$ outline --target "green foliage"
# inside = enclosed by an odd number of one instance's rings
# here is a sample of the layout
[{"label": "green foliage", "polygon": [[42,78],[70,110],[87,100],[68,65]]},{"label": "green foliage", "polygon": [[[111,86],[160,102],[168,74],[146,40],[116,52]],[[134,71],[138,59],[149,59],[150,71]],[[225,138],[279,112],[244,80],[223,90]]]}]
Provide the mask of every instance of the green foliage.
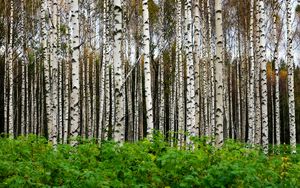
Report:
[{"label": "green foliage", "polygon": [[300,182],[300,155],[275,155],[265,156],[259,149],[249,148],[246,145],[229,140],[221,150],[206,144],[206,139],[194,140],[196,150],[180,150],[168,146],[161,136],[155,136],[151,142],[146,140],[135,143],[125,143],[121,145],[113,142],[104,142],[98,145],[93,142],[86,142],[75,148],[65,145],[59,145],[56,150],[44,139],[33,136],[23,137],[13,140],[4,138],[0,140],[0,187],[56,187],[60,186],[67,187],[298,187]]},{"label": "green foliage", "polygon": [[63,24],[61,24],[60,27],[60,32],[62,35],[66,35],[68,30],[68,26]]},{"label": "green foliage", "polygon": [[295,11],[298,15],[300,12],[300,4],[298,4],[295,9]]}]

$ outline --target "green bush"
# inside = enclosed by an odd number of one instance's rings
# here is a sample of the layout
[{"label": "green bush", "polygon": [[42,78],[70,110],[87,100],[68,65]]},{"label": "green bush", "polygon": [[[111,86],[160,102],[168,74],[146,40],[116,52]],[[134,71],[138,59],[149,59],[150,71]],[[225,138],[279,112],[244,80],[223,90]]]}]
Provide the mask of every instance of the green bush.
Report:
[{"label": "green bush", "polygon": [[222,149],[218,149],[206,144],[206,139],[194,140],[195,150],[180,150],[175,147],[171,147],[158,136],[154,138],[151,142],[146,140],[135,143],[125,143],[121,145],[113,142],[105,142],[98,144],[91,142],[85,142],[75,148],[65,145],[58,145],[55,150],[45,139],[33,136],[23,137],[13,140],[4,138],[0,139],[0,187],[115,187],[300,187],[300,156],[287,154],[272,154],[267,156],[262,153],[259,148],[250,148],[243,144],[228,140]]}]

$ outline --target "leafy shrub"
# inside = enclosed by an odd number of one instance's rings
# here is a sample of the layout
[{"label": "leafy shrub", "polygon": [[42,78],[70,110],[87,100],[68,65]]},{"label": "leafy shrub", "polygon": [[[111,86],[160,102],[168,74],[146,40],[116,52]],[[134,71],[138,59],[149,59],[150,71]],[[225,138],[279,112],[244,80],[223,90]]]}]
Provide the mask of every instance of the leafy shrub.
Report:
[{"label": "leafy shrub", "polygon": [[300,185],[300,155],[290,155],[282,151],[283,154],[274,154],[266,156],[257,148],[250,148],[243,144],[230,140],[225,143],[223,149],[218,149],[206,144],[206,139],[194,139],[195,150],[180,150],[175,147],[171,147],[159,136],[155,136],[151,142],[146,140],[135,143],[125,143],[121,145],[116,143],[107,141],[100,144],[87,141],[75,148],[65,145],[59,145],[55,150],[45,139],[34,136],[23,137],[13,140],[4,138],[0,139],[0,187],[123,187],[296,187]]}]

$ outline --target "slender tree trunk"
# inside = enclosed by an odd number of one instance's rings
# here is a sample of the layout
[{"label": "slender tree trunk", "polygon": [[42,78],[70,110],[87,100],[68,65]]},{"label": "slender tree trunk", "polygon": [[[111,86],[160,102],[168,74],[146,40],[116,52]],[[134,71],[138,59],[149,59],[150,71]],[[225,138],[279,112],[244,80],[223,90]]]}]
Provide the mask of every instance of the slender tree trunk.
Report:
[{"label": "slender tree trunk", "polygon": [[[203,108],[204,126],[204,134],[205,136],[209,136],[209,120],[208,101],[208,95],[207,72],[208,68],[207,67],[208,51],[207,46],[209,45],[202,45],[203,57],[204,57],[203,60]],[[205,9],[205,5],[203,0],[202,3],[202,23],[203,39],[203,43],[206,44],[208,43],[207,33],[206,22]]]},{"label": "slender tree trunk", "polygon": [[[210,85],[209,89],[210,97],[210,119],[209,136],[214,137],[215,135],[216,122],[215,119],[215,82],[214,84],[215,76],[215,65],[214,61],[212,48],[213,46],[211,20],[211,15],[210,0],[207,0],[208,18],[208,56],[210,59],[209,58],[210,74]],[[214,140],[211,141],[213,141],[212,144],[214,144]]]},{"label": "slender tree trunk", "polygon": [[278,9],[277,8],[278,5],[275,1],[275,7],[273,15],[273,38],[275,42],[274,45],[274,56],[275,74],[275,126],[276,134],[275,132],[276,142],[277,146],[280,146],[280,109],[279,86],[279,68],[278,55],[279,57],[278,50],[278,46],[277,27],[278,22],[277,13]]},{"label": "slender tree trunk", "polygon": [[291,150],[292,153],[296,153],[296,134],[295,115],[295,106],[294,85],[294,62],[293,58],[292,39],[292,17],[292,7],[291,0],[286,0],[287,14],[287,54],[288,74],[288,90],[289,118],[290,139]]},{"label": "slender tree trunk", "polygon": [[241,141],[241,109],[240,100],[241,96],[240,85],[240,52],[239,54],[236,63],[236,125],[235,130],[236,134],[236,138]]},{"label": "slender tree trunk", "polygon": [[52,111],[53,125],[51,126],[50,133],[50,139],[55,147],[57,144],[58,124],[59,117],[58,116],[59,111],[58,104],[58,98],[59,94],[58,89],[58,67],[57,48],[57,44],[58,38],[57,31],[58,33],[57,24],[57,0],[53,0],[52,3],[52,13],[51,17],[53,18],[51,21],[51,28],[52,26],[51,33],[51,37],[50,41],[51,47],[51,52],[50,56],[51,58],[50,60],[53,66],[51,72],[52,70],[52,90],[51,94],[52,98]]},{"label": "slender tree trunk", "polygon": [[181,0],[177,0],[176,13],[176,57],[178,73],[177,77],[178,85],[178,94],[179,92],[178,101],[178,146],[181,148],[183,146],[184,136],[184,98],[184,91],[183,74],[182,55],[182,15],[181,11],[182,7]]},{"label": "slender tree trunk", "polygon": [[260,26],[261,24],[260,44],[259,46],[261,54],[260,59],[261,57],[261,72],[262,100],[261,106],[262,110],[262,140],[263,150],[266,155],[268,152],[268,113],[267,104],[268,106],[267,99],[267,74],[266,76],[267,69],[266,65],[267,65],[265,49],[265,32],[266,28],[265,15],[265,7],[264,2],[265,1],[261,0],[259,1],[260,5],[260,9],[261,15],[259,21]]},{"label": "slender tree trunk", "polygon": [[200,74],[199,76],[200,68],[200,23],[200,12],[199,1],[194,1],[194,52],[195,64],[194,62],[195,68],[195,132],[196,130],[195,134],[197,135],[199,134],[200,126]]},{"label": "slender tree trunk", "polygon": [[[70,68],[71,60],[70,53],[67,51],[66,57],[67,56],[66,60],[64,63],[64,77],[65,75],[64,84],[64,109],[63,114],[64,118],[63,137],[63,143],[67,143],[68,141],[68,137],[70,121],[70,79],[71,77],[70,72]],[[70,27],[67,31],[67,46],[70,47],[71,45],[71,34],[70,29],[71,29]],[[66,22],[69,23],[70,23],[70,13],[68,13]],[[69,3],[71,2],[69,1],[68,1]]]},{"label": "slender tree trunk", "polygon": [[248,122],[249,126],[248,131],[248,140],[249,144],[254,144],[254,128],[255,122],[254,95],[254,51],[254,34],[253,30],[254,26],[254,0],[251,0],[250,9],[250,71],[249,90],[250,88],[248,95]]},{"label": "slender tree trunk", "polygon": [[[79,93],[80,89],[79,78],[79,50],[80,46],[79,35],[79,5],[78,0],[72,0],[71,2],[72,18],[71,23],[72,21],[72,28],[73,32],[72,41],[72,46],[71,46],[73,51],[72,56],[72,85],[70,106],[71,112],[70,110],[71,116],[70,114],[71,120],[71,127],[70,134],[72,138],[72,139],[76,139],[78,137],[79,131],[80,118],[79,101],[80,94]],[[74,140],[72,140],[71,145],[75,147],[78,143],[78,141]]]},{"label": "slender tree trunk", "polygon": [[114,43],[115,41],[114,50],[114,63],[115,85],[115,95],[116,119],[115,126],[114,139],[119,142],[124,142],[125,140],[125,123],[124,112],[123,110],[125,106],[124,105],[124,95],[122,87],[122,81],[123,83],[122,74],[123,76],[122,69],[121,51],[122,33],[122,1],[120,0],[114,0],[114,17],[115,22],[114,24],[115,28],[114,35]]},{"label": "slender tree trunk", "polygon": [[259,48],[260,40],[260,33],[261,27],[259,23],[260,15],[260,10],[258,1],[256,1],[256,42],[255,46],[256,50],[256,57],[257,63],[256,63],[255,82],[256,82],[255,85],[256,96],[255,101],[255,118],[256,116],[255,123],[255,143],[256,145],[260,145],[261,143],[261,103],[260,84],[261,66],[260,68],[261,61],[261,57],[260,59],[261,53],[261,49]]},{"label": "slender tree trunk", "polygon": [[[187,26],[187,39],[185,49],[186,47],[187,56],[186,54],[187,60],[187,91],[186,89],[187,95],[187,130],[190,135],[190,136],[194,136],[195,132],[195,84],[194,75],[195,77],[194,70],[194,65],[192,49],[193,49],[192,34],[192,2],[191,0],[187,0],[186,2],[187,10],[187,18],[186,22]],[[189,137],[188,135],[186,142],[187,142],[187,146],[189,147],[191,146],[191,142]]]},{"label": "slender tree trunk", "polygon": [[22,49],[21,47],[22,55],[22,63],[21,61],[22,72],[21,97],[21,134],[24,135],[26,134],[25,130],[26,124],[26,118],[25,113],[26,109],[25,96],[25,83],[26,85],[25,78],[26,70],[25,65],[26,67],[25,60],[25,23],[24,24],[25,16],[25,11],[24,6],[25,8],[24,0],[21,0],[21,32],[20,30],[21,36],[21,43]]},{"label": "slender tree trunk", "polygon": [[[48,59],[49,55],[48,53],[47,38],[47,33],[48,35],[47,28],[46,15],[48,15],[47,10],[48,9],[46,0],[43,0],[42,3],[41,13],[42,15],[42,34],[43,40],[42,38],[43,52],[44,69],[45,81],[45,91],[46,111],[46,118],[48,133],[48,138],[49,138],[51,131],[48,130],[51,129],[53,125],[53,122],[51,110],[51,103],[50,84],[50,63]],[[33,93],[33,90],[31,90],[31,93]],[[31,113],[33,113],[32,110]]]},{"label": "slender tree trunk", "polygon": [[215,0],[215,5],[216,25],[216,72],[215,76],[216,90],[216,144],[217,148],[222,146],[224,141],[223,138],[223,105],[224,107],[223,100],[223,63],[222,59],[223,49],[223,38],[222,17],[222,5],[221,0]]},{"label": "slender tree trunk", "polygon": [[160,113],[159,111],[160,116],[160,120],[159,125],[160,125],[159,130],[161,131],[162,135],[165,135],[165,103],[164,86],[164,67],[163,58],[161,54],[160,61],[160,66],[159,64],[160,72],[159,70],[160,78],[160,94],[161,92],[160,99]]},{"label": "slender tree trunk", "polygon": [[150,138],[152,137],[153,125],[153,119],[152,98],[151,79],[151,75],[150,56],[150,42],[149,19],[148,0],[143,0],[143,7],[142,5],[143,11],[143,34],[144,54],[144,63],[145,81],[146,109],[147,129],[147,134]]},{"label": "slender tree trunk", "polygon": [[8,111],[8,133],[10,138],[13,138],[14,134],[14,116],[13,99],[14,93],[13,88],[14,90],[13,73],[13,37],[14,13],[14,1],[12,0],[10,2],[10,26],[9,37],[8,56],[9,59],[8,64],[8,77],[9,83],[8,81],[9,87],[8,106],[9,106]]}]

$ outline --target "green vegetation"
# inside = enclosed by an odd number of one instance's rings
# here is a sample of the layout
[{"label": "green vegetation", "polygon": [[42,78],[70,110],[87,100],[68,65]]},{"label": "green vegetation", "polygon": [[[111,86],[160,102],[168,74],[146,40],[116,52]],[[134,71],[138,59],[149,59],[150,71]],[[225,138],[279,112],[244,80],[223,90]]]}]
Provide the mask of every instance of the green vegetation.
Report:
[{"label": "green vegetation", "polygon": [[122,145],[110,142],[102,143],[101,147],[93,142],[84,142],[75,149],[67,145],[59,145],[56,150],[44,139],[31,136],[27,138],[21,137],[15,140],[5,139],[0,139],[0,187],[55,187],[59,186],[68,187],[182,187],[296,187],[300,185],[300,156],[287,154],[289,150],[284,147],[281,152],[286,154],[265,156],[257,149],[248,149],[246,145],[228,140],[223,148],[219,150],[205,144],[205,140],[195,141],[195,151],[179,150],[171,147],[157,136],[152,143],[146,140],[136,143],[126,143]]}]

